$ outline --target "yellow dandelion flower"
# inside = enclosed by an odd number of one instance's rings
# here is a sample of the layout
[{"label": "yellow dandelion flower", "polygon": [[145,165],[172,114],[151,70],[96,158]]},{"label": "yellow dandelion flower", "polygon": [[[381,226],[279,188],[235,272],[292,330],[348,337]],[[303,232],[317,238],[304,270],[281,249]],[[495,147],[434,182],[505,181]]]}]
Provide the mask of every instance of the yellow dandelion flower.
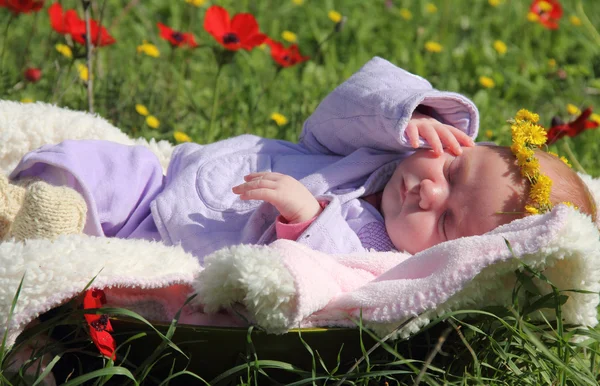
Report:
[{"label": "yellow dandelion flower", "polygon": [[143,116],[148,116],[149,114],[149,112],[145,105],[140,104],[136,104],[135,107],[135,111],[136,109],[137,113]]},{"label": "yellow dandelion flower", "polygon": [[568,201],[565,201],[561,203],[569,207],[571,207],[577,210],[580,208],[572,203],[573,202]]},{"label": "yellow dandelion flower", "polygon": [[142,45],[137,46],[137,53],[143,53],[151,57],[157,58],[160,56],[160,52],[156,46],[144,40]]},{"label": "yellow dandelion flower", "polygon": [[485,131],[485,136],[489,139],[491,139],[493,136],[493,131],[489,129]]},{"label": "yellow dandelion flower", "polygon": [[544,175],[539,175],[537,180],[531,187],[529,195],[530,199],[541,207],[551,206],[550,199],[550,193],[552,184],[552,180],[548,176]]},{"label": "yellow dandelion flower", "polygon": [[534,178],[539,174],[540,167],[539,166],[539,162],[537,158],[526,157],[525,154],[527,153],[521,153],[517,155],[518,165],[519,165],[522,176],[530,180]]},{"label": "yellow dandelion flower", "polygon": [[160,122],[156,117],[152,115],[148,115],[146,118],[146,124],[150,127],[154,129],[156,129],[160,126]]},{"label": "yellow dandelion flower", "polygon": [[548,66],[553,69],[554,68],[556,67],[557,63],[555,59],[553,58],[552,58],[548,60]]},{"label": "yellow dandelion flower", "polygon": [[438,9],[436,5],[432,3],[428,3],[427,5],[426,3],[426,12],[429,13],[436,13]]},{"label": "yellow dandelion flower", "polygon": [[501,55],[504,55],[507,51],[507,47],[506,45],[503,41],[499,40],[495,40],[493,44],[493,48]]},{"label": "yellow dandelion flower", "polygon": [[557,158],[559,157],[557,153],[550,151],[547,152],[547,153]]},{"label": "yellow dandelion flower", "polygon": [[179,131],[175,131],[173,134],[174,138],[177,143],[187,142],[191,142],[192,140],[186,133]]},{"label": "yellow dandelion flower", "polygon": [[539,210],[536,208],[530,205],[526,205],[525,207],[525,211],[530,214],[539,214]]},{"label": "yellow dandelion flower", "polygon": [[270,117],[278,126],[282,126],[287,124],[288,123],[288,119],[283,115],[279,113],[275,112],[273,113],[272,113]]},{"label": "yellow dandelion flower", "polygon": [[520,135],[522,135],[525,142],[536,146],[540,146],[546,143],[547,139],[547,134],[546,130],[542,127],[532,122],[526,121],[519,124]]},{"label": "yellow dandelion flower", "polygon": [[79,74],[80,79],[87,82],[89,78],[89,75],[87,66],[81,63],[77,63],[77,70]]},{"label": "yellow dandelion flower", "polygon": [[57,51],[64,56],[70,59],[72,59],[73,56],[71,48],[67,45],[59,43],[60,44],[56,44],[55,47],[56,51]]},{"label": "yellow dandelion flower", "polygon": [[592,114],[591,115],[589,119],[590,119],[590,120],[599,124],[600,124],[600,115],[595,113],[594,113]]},{"label": "yellow dandelion flower", "polygon": [[26,98],[22,98],[20,102],[23,103],[32,103],[35,101],[31,98],[25,97]]},{"label": "yellow dandelion flower", "polygon": [[573,115],[579,115],[581,114],[581,110],[576,106],[573,104],[568,103],[566,107],[568,114]]},{"label": "yellow dandelion flower", "polygon": [[528,21],[533,22],[537,22],[539,19],[539,17],[537,13],[532,12],[528,12],[527,17]]},{"label": "yellow dandelion flower", "polygon": [[492,7],[496,7],[501,4],[502,1],[500,0],[488,0],[489,5],[494,6]]},{"label": "yellow dandelion flower", "polygon": [[479,78],[479,82],[483,87],[488,88],[494,88],[495,86],[495,81],[491,78],[487,76],[482,76]]},{"label": "yellow dandelion flower", "polygon": [[290,31],[283,31],[281,36],[282,36],[283,39],[291,43],[293,43],[297,42],[297,35],[294,33]]},{"label": "yellow dandelion flower", "polygon": [[516,120],[522,120],[531,122],[536,123],[539,121],[539,115],[535,113],[533,113],[525,109],[520,109],[517,113],[515,117]]},{"label": "yellow dandelion flower", "polygon": [[544,12],[550,12],[553,8],[552,4],[546,1],[539,1],[537,4],[539,9]]},{"label": "yellow dandelion flower", "polygon": [[406,8],[401,8],[399,11],[399,15],[405,20],[411,20],[413,17],[412,12]]},{"label": "yellow dandelion flower", "polygon": [[205,4],[206,2],[206,0],[185,0],[185,2],[196,7],[199,7]]},{"label": "yellow dandelion flower", "polygon": [[425,49],[429,52],[438,53],[442,51],[443,49],[442,45],[440,43],[433,41],[427,41],[425,44]]},{"label": "yellow dandelion flower", "polygon": [[570,23],[574,26],[581,26],[582,22],[580,18],[574,15],[571,15],[569,19]]},{"label": "yellow dandelion flower", "polygon": [[572,167],[570,163],[566,157],[562,156],[560,158],[561,161],[567,165],[567,166]]},{"label": "yellow dandelion flower", "polygon": [[304,2],[304,0],[292,0],[292,1],[294,4],[299,6],[303,4]]},{"label": "yellow dandelion flower", "polygon": [[338,12],[334,10],[330,10],[328,13],[328,15],[329,19],[335,23],[339,23],[342,19],[342,15]]}]

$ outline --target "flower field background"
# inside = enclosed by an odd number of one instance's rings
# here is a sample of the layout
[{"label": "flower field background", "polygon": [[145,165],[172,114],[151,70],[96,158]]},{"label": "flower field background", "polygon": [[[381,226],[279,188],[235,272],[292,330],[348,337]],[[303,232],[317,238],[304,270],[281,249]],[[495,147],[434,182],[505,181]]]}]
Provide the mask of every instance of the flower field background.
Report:
[{"label": "flower field background", "polygon": [[[522,107],[540,114],[540,123],[552,133],[550,149],[567,158],[579,169],[599,177],[600,133],[595,129],[600,121],[600,1],[435,0],[429,1],[405,0],[277,0],[206,1],[202,0],[61,0],[0,0],[0,98],[31,103],[40,101],[99,114],[131,136],[205,143],[245,133],[296,141],[304,121],[327,94],[375,55],[428,79],[435,88],[463,93],[473,99],[482,113],[479,140],[510,144],[509,119]],[[413,361],[410,346],[408,360],[398,354],[397,347],[387,347],[387,357],[363,361],[347,375],[337,368],[324,369],[310,347],[314,367],[300,370],[282,362],[266,361],[264,366],[296,374],[296,384],[407,384],[598,384],[600,337],[597,330],[567,331],[563,325],[532,324],[527,315],[548,304],[560,311],[559,297],[540,303],[515,305],[511,310],[459,311],[455,315],[476,316],[472,325],[447,316],[451,327],[433,329],[425,347],[432,356]],[[168,339],[148,350],[150,359],[137,369],[120,356],[116,362],[100,357],[84,331],[75,340],[84,348],[51,349],[57,369],[72,352],[96,360],[90,368],[83,358],[78,371],[68,377],[70,384],[118,384],[126,377],[148,385],[164,382],[147,376],[162,358]],[[246,367],[236,367],[219,378],[224,383],[257,384],[264,363],[249,355]],[[84,324],[81,309],[72,314],[71,324]],[[42,324],[49,331],[64,322],[55,316],[54,322]],[[2,345],[0,355],[3,370],[9,361]],[[528,276],[523,274],[521,288],[527,288]],[[583,343],[570,343],[573,335],[583,339]],[[90,24],[86,30],[85,9],[89,11]],[[8,382],[1,370],[0,383]]]}]

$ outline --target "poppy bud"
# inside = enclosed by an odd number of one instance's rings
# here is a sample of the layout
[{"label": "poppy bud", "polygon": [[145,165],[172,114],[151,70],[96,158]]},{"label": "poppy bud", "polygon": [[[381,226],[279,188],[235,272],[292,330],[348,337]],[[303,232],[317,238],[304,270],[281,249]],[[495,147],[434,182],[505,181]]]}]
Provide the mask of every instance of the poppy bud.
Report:
[{"label": "poppy bud", "polygon": [[36,68],[27,68],[24,72],[24,77],[30,82],[34,83],[40,80],[42,73],[40,69]]}]

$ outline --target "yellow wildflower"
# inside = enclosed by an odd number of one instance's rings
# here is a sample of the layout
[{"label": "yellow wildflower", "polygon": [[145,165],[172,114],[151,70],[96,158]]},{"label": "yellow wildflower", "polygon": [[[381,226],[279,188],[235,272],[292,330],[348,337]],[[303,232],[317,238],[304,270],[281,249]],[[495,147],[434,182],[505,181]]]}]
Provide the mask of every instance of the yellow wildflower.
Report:
[{"label": "yellow wildflower", "polygon": [[482,76],[479,78],[479,82],[483,87],[488,88],[494,88],[495,86],[495,81],[491,78],[487,76]]},{"label": "yellow wildflower", "polygon": [[536,146],[540,146],[546,143],[547,139],[547,135],[546,130],[542,127],[534,123],[528,121],[521,124],[520,125],[521,136],[522,135],[525,142]]},{"label": "yellow wildflower", "polygon": [[552,180],[548,176],[544,175],[539,175],[536,182],[532,184],[529,196],[532,201],[536,203],[541,207],[546,207],[551,206],[550,199],[550,193],[552,184]]},{"label": "yellow wildflower", "polygon": [[570,201],[566,201],[561,203],[569,207],[571,207],[577,210],[578,208],[579,210],[579,207],[575,205],[571,202]]},{"label": "yellow wildflower", "polygon": [[527,17],[527,19],[531,22],[537,22],[539,19],[539,17],[537,13],[532,12],[528,12]]},{"label": "yellow wildflower", "polygon": [[399,10],[399,14],[403,19],[407,20],[411,20],[413,17],[412,12],[406,8],[402,8]]},{"label": "yellow wildflower", "polygon": [[499,40],[495,40],[493,44],[494,49],[501,55],[503,55],[507,52],[507,48],[506,44],[503,41]]},{"label": "yellow wildflower", "polygon": [[297,35],[294,33],[290,31],[283,31],[281,36],[282,36],[283,39],[291,43],[293,43],[297,42]]},{"label": "yellow wildflower", "polygon": [[160,52],[156,46],[144,40],[142,45],[137,46],[137,53],[143,53],[151,57],[157,58],[160,56]]},{"label": "yellow wildflower", "polygon": [[425,49],[430,52],[437,53],[441,52],[443,49],[442,45],[441,44],[434,41],[427,41],[425,44]]},{"label": "yellow wildflower", "polygon": [[525,211],[530,214],[539,214],[539,210],[536,208],[532,206],[528,205],[525,206]]},{"label": "yellow wildflower", "polygon": [[574,15],[571,15],[569,19],[570,23],[574,26],[580,26],[582,23],[581,19],[578,17]]},{"label": "yellow wildflower", "polygon": [[81,63],[77,63],[77,70],[79,74],[80,79],[87,82],[89,78],[89,75],[87,66]]},{"label": "yellow wildflower", "polygon": [[186,133],[179,131],[175,131],[173,134],[174,138],[177,143],[187,142],[191,142],[192,140]]},{"label": "yellow wildflower", "polygon": [[[540,168],[538,159],[533,156],[533,151],[529,149],[523,148],[528,150],[517,154],[516,156],[521,173],[522,176],[531,180],[537,175],[539,174]],[[531,156],[529,155],[531,151]]]},{"label": "yellow wildflower", "polygon": [[517,112],[516,117],[517,120],[521,120],[528,121],[535,123],[539,122],[539,115],[535,113],[533,113],[525,109],[522,109]]},{"label": "yellow wildflower", "polygon": [[600,124],[600,115],[595,113],[594,113],[592,114],[591,115],[589,119],[590,119],[590,120],[599,124]]},{"label": "yellow wildflower", "polygon": [[558,158],[559,157],[557,153],[550,151],[547,152],[547,153],[553,156]]},{"label": "yellow wildflower", "polygon": [[563,156],[561,156],[560,159],[562,161],[568,166],[571,167],[571,165],[567,158]]},{"label": "yellow wildflower", "polygon": [[553,8],[552,4],[546,1],[539,1],[537,4],[539,9],[544,12],[550,12]]},{"label": "yellow wildflower", "polygon": [[206,2],[206,0],[185,0],[185,2],[192,5],[196,7],[199,7],[205,4]]},{"label": "yellow wildflower", "polygon": [[334,10],[330,10],[328,13],[328,15],[329,19],[335,23],[339,23],[342,19],[342,15],[338,12]]},{"label": "yellow wildflower", "polygon": [[438,10],[436,5],[432,3],[428,3],[427,5],[426,3],[426,12],[429,13],[436,13],[437,11]]},{"label": "yellow wildflower", "polygon": [[26,98],[22,98],[20,102],[23,103],[32,103],[35,101],[31,98],[25,97]]},{"label": "yellow wildflower", "polygon": [[568,103],[566,107],[568,114],[573,115],[579,115],[581,114],[581,110],[576,106],[572,104]]},{"label": "yellow wildflower", "polygon": [[55,47],[56,51],[57,51],[64,56],[70,59],[73,57],[71,48],[67,45],[59,43],[60,44],[56,44]]},{"label": "yellow wildflower", "polygon": [[148,126],[154,129],[156,129],[160,126],[160,122],[156,117],[152,115],[148,115],[146,118],[146,122]]},{"label": "yellow wildflower", "polygon": [[283,115],[279,113],[275,112],[271,114],[270,118],[274,121],[275,121],[278,126],[282,126],[287,124],[288,123],[288,119]]},{"label": "yellow wildflower", "polygon": [[298,6],[303,4],[304,2],[304,0],[292,0],[295,5],[299,5]]},{"label": "yellow wildflower", "polygon": [[143,116],[148,116],[149,114],[149,112],[145,105],[140,104],[136,104],[135,107],[137,113]]},{"label": "yellow wildflower", "polygon": [[496,7],[501,4],[501,0],[488,0],[488,2],[491,6]]},{"label": "yellow wildflower", "polygon": [[557,64],[556,60],[553,58],[552,58],[548,60],[548,66],[551,68],[555,68]]},{"label": "yellow wildflower", "polygon": [[493,136],[493,131],[489,129],[485,131],[485,136],[489,139],[491,139]]}]

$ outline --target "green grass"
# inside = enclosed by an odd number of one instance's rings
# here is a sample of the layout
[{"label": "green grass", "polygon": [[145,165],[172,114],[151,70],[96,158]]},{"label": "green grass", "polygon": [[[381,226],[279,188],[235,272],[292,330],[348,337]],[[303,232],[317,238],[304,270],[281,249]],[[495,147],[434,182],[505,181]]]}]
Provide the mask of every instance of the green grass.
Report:
[{"label": "green grass", "polygon": [[[600,3],[595,1],[561,1],[565,14],[558,30],[550,31],[526,19],[529,1],[504,0],[497,8],[482,0],[434,0],[438,12],[428,13],[425,1],[394,0],[390,9],[382,1],[307,1],[299,7],[291,1],[220,1],[231,13],[250,12],[256,16],[262,31],[279,41],[284,30],[296,32],[301,53],[312,56],[308,62],[279,71],[266,50],[238,51],[219,75],[219,95],[215,99],[216,55],[220,47],[202,28],[206,5],[197,9],[182,1],[139,1],[93,0],[93,17],[105,24],[118,43],[96,50],[94,64],[93,110],[132,136],[174,140],[174,131],[187,132],[196,142],[205,143],[244,133],[295,141],[304,121],[327,94],[376,54],[429,80],[436,88],[464,93],[475,101],[481,112],[480,140],[493,140],[506,145],[511,138],[506,122],[521,107],[540,113],[545,127],[555,115],[568,121],[567,103],[600,111],[600,36],[593,26],[600,25]],[[352,349],[348,343],[338,356],[339,346],[328,347],[326,338],[310,341],[311,334],[304,334],[296,355],[290,360],[264,350],[264,334],[254,331],[232,334],[229,346],[244,344],[229,368],[204,381],[218,380],[217,384],[269,384],[275,376],[297,384],[335,384],[345,378],[346,384],[421,384],[575,385],[598,384],[600,336],[598,330],[570,329],[561,324],[532,322],[532,306],[540,294],[529,294],[532,303],[485,311],[464,310],[443,317],[409,341],[385,342],[349,373],[354,356],[343,356]],[[50,332],[61,343],[41,346],[34,356],[50,351],[55,372],[69,378],[69,385],[86,384],[136,384],[166,384],[168,377],[157,370],[171,369],[171,379],[190,380],[195,358],[186,357],[191,348],[176,350],[186,340],[174,342],[182,328],[167,328],[159,334],[151,327],[140,327],[118,337],[121,346],[116,363],[100,359],[82,327],[82,311],[67,307],[51,313],[22,339],[35,341],[37,332]],[[67,42],[51,29],[46,11],[13,18],[5,8],[0,11],[0,98],[19,101],[26,98],[87,111],[88,107],[85,83],[79,79],[76,63],[85,63],[85,59],[69,60],[55,51],[54,44]],[[590,130],[573,139],[567,138],[553,147],[560,155],[575,156],[588,173],[599,176],[600,132]],[[158,21],[178,29],[193,32],[201,46],[195,50],[171,48],[158,34]],[[360,330],[364,339],[353,338],[359,358],[376,343],[367,331]],[[134,108],[139,102],[161,121],[158,129],[150,128]],[[162,55],[156,59],[135,52],[144,39],[157,45]],[[22,74],[26,67],[40,67],[44,74],[38,83],[26,83]],[[348,18],[339,32],[326,13],[333,8]],[[444,49],[439,54],[425,51],[425,42],[438,41]],[[279,127],[269,117],[275,111],[287,116],[288,123]],[[138,350],[154,355],[145,363],[130,360]],[[496,39],[507,44],[507,52],[502,56],[492,48]],[[480,76],[492,77],[496,86],[488,89],[479,84]],[[9,381],[5,372],[0,374],[0,383],[19,385],[19,376]],[[63,0],[62,7],[82,9],[79,1]],[[12,357],[2,349],[0,359],[4,370]],[[584,22],[578,27],[568,21],[574,14]],[[402,7],[413,13],[409,21],[400,16]],[[552,305],[559,310],[562,299],[557,294]],[[331,350],[333,358],[327,361],[319,354]],[[210,123],[214,105],[215,119]]]}]

